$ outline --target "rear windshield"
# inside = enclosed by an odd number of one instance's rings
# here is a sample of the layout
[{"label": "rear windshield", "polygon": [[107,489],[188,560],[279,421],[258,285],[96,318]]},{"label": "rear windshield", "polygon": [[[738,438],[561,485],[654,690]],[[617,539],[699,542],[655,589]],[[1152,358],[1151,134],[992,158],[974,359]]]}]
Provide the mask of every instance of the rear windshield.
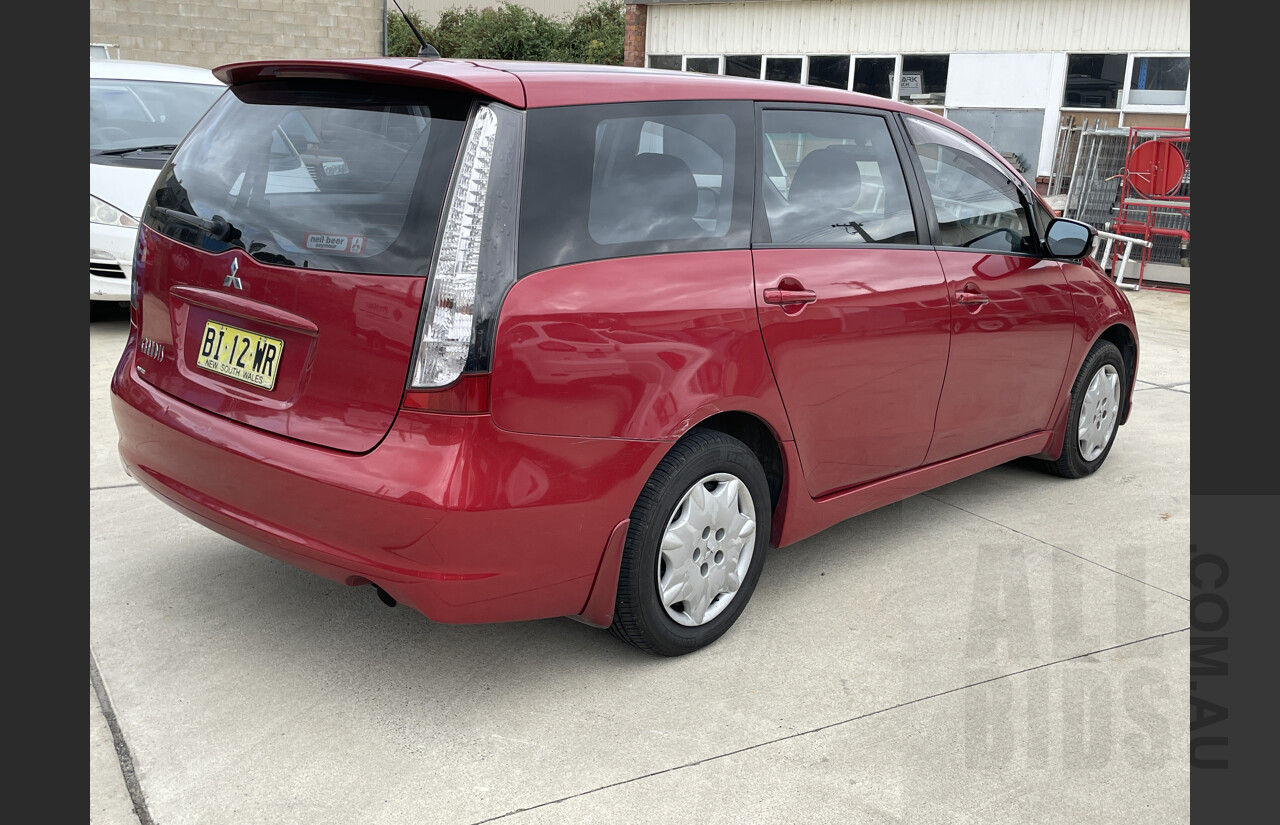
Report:
[{"label": "rear windshield", "polygon": [[144,219],[151,228],[179,241],[216,253],[238,247],[263,263],[334,271],[425,275],[428,271],[444,194],[459,147],[471,99],[455,93],[359,83],[280,81],[234,87],[213,108],[160,174]]}]

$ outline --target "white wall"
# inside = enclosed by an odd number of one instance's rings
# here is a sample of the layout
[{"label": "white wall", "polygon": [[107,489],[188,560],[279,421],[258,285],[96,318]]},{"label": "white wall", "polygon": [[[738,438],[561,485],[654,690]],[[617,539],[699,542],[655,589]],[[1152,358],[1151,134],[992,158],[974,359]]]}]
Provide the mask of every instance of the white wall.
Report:
[{"label": "white wall", "polygon": [[1057,135],[1058,114],[1061,102],[1066,63],[1066,53],[995,54],[989,53],[956,53],[951,55],[948,65],[946,108],[984,108],[1035,109],[1044,110],[1045,116],[1036,169],[1027,171],[1029,177],[1050,174]]},{"label": "white wall", "polygon": [[1055,55],[1045,53],[1019,54],[953,53],[948,61],[947,90],[947,107],[1020,108],[1056,108],[1061,101],[1062,87],[1060,83],[1055,88],[1046,82],[1050,78]]},{"label": "white wall", "polygon": [[647,28],[647,52],[652,54],[759,53],[950,53],[960,51],[1008,52],[1063,51],[1190,51],[1190,0],[892,0],[770,0],[766,2],[700,3],[696,2],[649,5]]}]

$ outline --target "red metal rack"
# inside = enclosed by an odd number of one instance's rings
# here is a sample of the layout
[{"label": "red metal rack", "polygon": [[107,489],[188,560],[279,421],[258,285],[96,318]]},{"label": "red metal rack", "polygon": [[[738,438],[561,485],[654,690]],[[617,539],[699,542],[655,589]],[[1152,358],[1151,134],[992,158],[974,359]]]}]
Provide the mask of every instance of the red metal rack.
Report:
[{"label": "red metal rack", "polygon": [[[1180,238],[1182,249],[1189,251],[1190,240],[1189,219],[1190,209],[1188,152],[1190,141],[1190,129],[1159,129],[1131,127],[1129,131],[1125,166],[1121,173],[1122,183],[1115,219],[1107,227],[1112,233],[1138,237],[1147,242],[1143,247],[1138,276],[1139,287],[1150,255],[1152,237],[1165,236]],[[1164,221],[1187,224],[1188,229],[1159,224],[1160,217],[1185,216],[1186,221]]]}]

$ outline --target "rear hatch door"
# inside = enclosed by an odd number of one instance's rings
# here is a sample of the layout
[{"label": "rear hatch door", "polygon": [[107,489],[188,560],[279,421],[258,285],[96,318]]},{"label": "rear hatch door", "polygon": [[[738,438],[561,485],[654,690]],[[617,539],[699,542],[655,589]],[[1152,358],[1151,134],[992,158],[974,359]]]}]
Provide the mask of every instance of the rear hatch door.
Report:
[{"label": "rear hatch door", "polygon": [[303,67],[281,74],[257,64],[227,74],[252,79],[232,87],[162,169],[145,211],[137,256],[140,289],[138,371],[141,378],[175,398],[246,425],[327,448],[356,452],[371,450],[388,432],[404,395],[443,202],[474,96],[469,89],[440,80],[419,86],[365,69],[350,76],[311,77]]}]

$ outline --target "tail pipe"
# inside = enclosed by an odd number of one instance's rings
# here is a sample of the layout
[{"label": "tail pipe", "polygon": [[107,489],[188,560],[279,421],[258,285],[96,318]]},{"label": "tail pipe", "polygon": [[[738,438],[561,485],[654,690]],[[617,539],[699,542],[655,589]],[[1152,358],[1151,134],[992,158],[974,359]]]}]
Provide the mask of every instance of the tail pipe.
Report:
[{"label": "tail pipe", "polygon": [[389,607],[396,607],[397,602],[392,596],[379,586],[376,584],[371,583],[375,590],[379,599]]}]

